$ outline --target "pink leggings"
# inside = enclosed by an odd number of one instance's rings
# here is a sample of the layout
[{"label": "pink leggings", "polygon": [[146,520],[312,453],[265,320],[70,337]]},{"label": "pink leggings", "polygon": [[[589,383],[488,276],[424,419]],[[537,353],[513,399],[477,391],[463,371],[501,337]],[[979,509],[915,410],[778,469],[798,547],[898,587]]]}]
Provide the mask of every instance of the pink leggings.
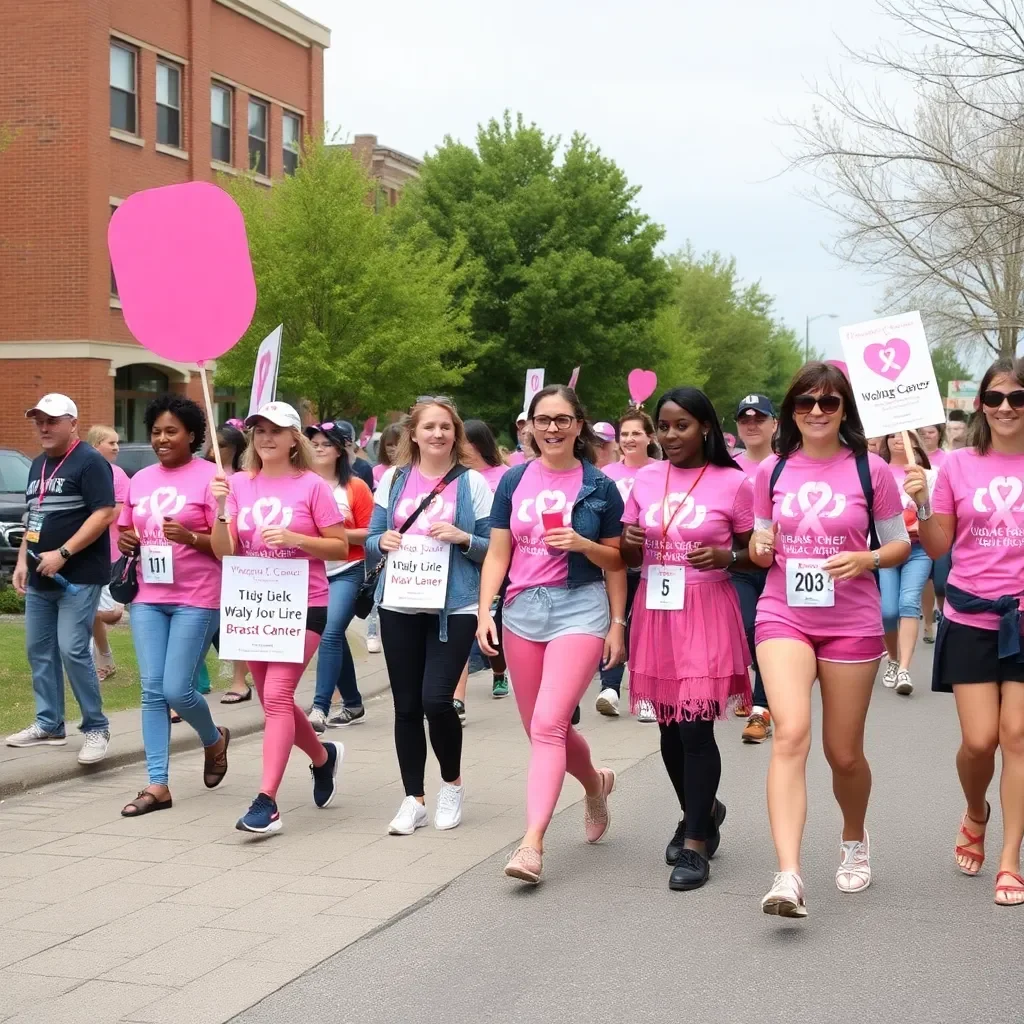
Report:
[{"label": "pink leggings", "polygon": [[265,727],[263,741],[263,769],[260,791],[274,799],[284,775],[292,747],[297,746],[307,754],[315,766],[323,765],[326,756],[323,745],[305,715],[294,702],[294,694],[302,674],[320,643],[320,634],[306,629],[303,664],[254,662],[247,663],[265,713]]},{"label": "pink leggings", "polygon": [[537,642],[525,639],[505,629],[501,639],[517,705],[531,745],[527,784],[527,825],[529,829],[547,830],[567,771],[584,785],[596,788],[598,781],[588,744],[570,724],[573,712],[587,690],[603,654],[604,640],[598,637],[585,635],[569,635],[547,642]]}]

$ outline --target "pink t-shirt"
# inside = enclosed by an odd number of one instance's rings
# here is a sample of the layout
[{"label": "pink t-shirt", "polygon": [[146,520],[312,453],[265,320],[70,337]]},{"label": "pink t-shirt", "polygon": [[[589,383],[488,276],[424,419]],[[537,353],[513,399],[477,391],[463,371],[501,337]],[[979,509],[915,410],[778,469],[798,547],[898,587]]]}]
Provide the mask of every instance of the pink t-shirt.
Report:
[{"label": "pink t-shirt", "polygon": [[557,471],[544,467],[539,459],[529,463],[512,496],[512,512],[510,525],[513,543],[507,599],[511,599],[525,589],[540,586],[562,588],[568,584],[568,553],[549,548],[542,539],[546,531],[540,515],[544,512],[561,512],[563,525],[571,524],[572,508],[582,484],[584,467],[580,464],[569,470]]},{"label": "pink t-shirt", "polygon": [[940,469],[950,454],[941,448],[927,454],[932,468],[936,470]]},{"label": "pink t-shirt", "polygon": [[[835,608],[788,607],[786,595],[786,562],[789,557],[826,559],[843,551],[865,551],[869,549],[868,512],[853,453],[846,448],[826,460],[812,459],[800,451],[789,457],[774,489],[774,495],[769,494],[771,473],[779,458],[773,455],[760,464],[754,484],[754,518],[781,524],[775,547],[775,558],[758,605],[757,622],[787,622],[809,635],[878,636],[883,634],[878,586],[870,572],[851,580],[835,582]],[[902,515],[902,502],[889,467],[879,456],[868,454],[874,497],[873,515],[876,523]]]},{"label": "pink t-shirt", "polygon": [[608,464],[602,470],[604,474],[614,481],[624,504],[628,501],[637,474],[641,469],[657,460],[649,459],[645,466],[640,468],[632,467],[621,461]]},{"label": "pink t-shirt", "polygon": [[372,467],[372,478],[375,486],[379,484],[381,478],[389,467],[382,464],[377,464]]},{"label": "pink t-shirt", "polygon": [[494,493],[501,478],[508,470],[510,466],[504,465],[490,466],[480,472],[487,484],[492,494]]},{"label": "pink t-shirt", "polygon": [[174,578],[172,583],[146,583],[142,565],[138,572],[139,589],[136,600],[140,603],[185,605],[207,609],[220,608],[221,567],[216,557],[181,543],[172,543],[165,538],[162,527],[165,519],[171,519],[194,533],[210,533],[217,514],[217,504],[209,487],[217,471],[216,466],[204,460],[194,460],[172,470],[155,463],[142,469],[129,480],[129,491],[118,519],[119,526],[133,527],[142,546],[155,545],[170,549],[170,575]]},{"label": "pink t-shirt", "polygon": [[[626,502],[622,520],[624,524],[641,526],[645,531],[642,574],[646,577],[650,564],[687,565],[687,552],[703,547],[733,548],[733,534],[743,534],[753,529],[752,487],[745,474],[732,468],[708,465],[702,469],[681,469],[665,461],[653,463],[637,471],[631,494]],[[686,584],[726,580],[728,576],[727,570],[691,571],[686,574]],[[667,517],[669,535],[664,535]]]},{"label": "pink t-shirt", "polygon": [[734,459],[752,483],[755,479],[758,469],[761,463],[753,461],[745,451],[741,451],[734,454]]},{"label": "pink t-shirt", "polygon": [[[123,505],[128,499],[130,480],[125,471],[115,464],[111,464],[113,479],[115,504]],[[111,561],[115,562],[121,557],[118,545],[120,531],[116,521],[110,528]]]},{"label": "pink t-shirt", "polygon": [[[948,582],[976,596],[992,600],[1002,596],[1024,597],[1024,456],[990,452],[984,456],[969,448],[950,452],[939,473],[932,499],[934,513],[956,516],[956,529],[952,552],[952,566]],[[944,611],[951,621],[997,631],[1000,617],[994,613],[966,614],[957,612],[947,600]]]},{"label": "pink t-shirt", "polygon": [[[442,477],[428,478],[421,473],[417,464],[406,477],[401,495],[395,507],[394,521],[394,529],[399,530],[438,484]],[[451,482],[431,503],[420,515],[415,522],[406,532],[410,534],[428,535],[431,525],[438,522],[453,523],[458,491],[458,479]]]},{"label": "pink t-shirt", "polygon": [[308,554],[299,548],[268,548],[262,541],[261,526],[282,526],[293,532],[312,537],[320,536],[320,530],[343,523],[343,518],[330,485],[313,471],[305,471],[296,475],[280,477],[251,476],[247,473],[237,473],[231,479],[227,510],[236,525],[240,554],[274,558],[306,558],[309,562],[308,607],[322,607],[328,604],[328,585],[324,561]]},{"label": "pink t-shirt", "polygon": [[520,451],[515,451],[508,456],[507,461],[508,466],[511,467],[522,464],[527,461],[524,453]]}]

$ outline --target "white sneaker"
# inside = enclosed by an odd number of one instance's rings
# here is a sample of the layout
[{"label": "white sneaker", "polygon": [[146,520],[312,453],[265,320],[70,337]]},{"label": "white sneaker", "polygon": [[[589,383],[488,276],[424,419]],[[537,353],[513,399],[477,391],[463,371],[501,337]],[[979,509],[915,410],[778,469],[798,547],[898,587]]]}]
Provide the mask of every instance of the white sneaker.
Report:
[{"label": "white sneaker", "polygon": [[883,674],[882,681],[884,687],[892,689],[897,685],[897,677],[899,670],[898,662],[887,659],[886,667]]},{"label": "white sneaker", "polygon": [[912,680],[909,671],[901,669],[897,674],[896,687],[897,694],[908,696],[912,694],[914,689]]},{"label": "white sneaker", "polygon": [[868,834],[865,829],[863,841],[845,841],[841,843],[841,862],[836,874],[836,883],[839,890],[845,893],[855,893],[866,889],[871,883],[870,846]]},{"label": "white sneaker", "polygon": [[91,645],[91,651],[98,678],[100,682],[115,675],[116,671],[112,650],[105,653],[101,652],[93,641]]},{"label": "white sneaker", "polygon": [[772,887],[761,901],[762,912],[769,915],[791,918],[806,918],[808,913],[804,897],[804,887],[801,877],[793,872],[777,872]]},{"label": "white sneaker", "polygon": [[307,717],[315,732],[319,734],[326,731],[328,719],[327,715],[320,709],[316,707],[312,707]]},{"label": "white sneaker", "polygon": [[596,702],[596,709],[600,714],[611,717],[619,717],[619,694],[613,689],[607,688],[602,690]]},{"label": "white sneaker", "polygon": [[83,744],[78,755],[78,764],[89,765],[102,761],[107,755],[109,742],[109,732],[96,730],[85,732]]},{"label": "white sneaker", "polygon": [[403,801],[398,812],[389,825],[388,830],[389,835],[412,835],[417,828],[425,827],[428,823],[428,817],[425,806],[411,796],[407,796]]},{"label": "white sneaker", "polygon": [[636,716],[638,722],[645,723],[655,723],[657,720],[655,710],[652,702],[644,700],[639,702]]},{"label": "white sneaker", "polygon": [[465,786],[452,784],[442,781],[437,799],[434,822],[435,830],[448,830],[456,827],[460,824],[462,817],[462,806]]},{"label": "white sneaker", "polygon": [[34,721],[30,726],[6,738],[6,746],[21,748],[39,745],[66,745],[67,741],[66,736],[56,736],[46,732]]},{"label": "white sneaker", "polygon": [[379,637],[368,637],[366,639],[366,646],[368,653],[380,653],[382,650],[381,642]]}]

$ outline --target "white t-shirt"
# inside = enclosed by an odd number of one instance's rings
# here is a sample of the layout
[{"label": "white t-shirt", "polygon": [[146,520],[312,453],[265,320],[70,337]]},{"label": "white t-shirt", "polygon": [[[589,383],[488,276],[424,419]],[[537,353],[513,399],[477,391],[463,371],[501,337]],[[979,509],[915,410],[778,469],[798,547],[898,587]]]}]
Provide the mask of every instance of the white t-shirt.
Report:
[{"label": "white t-shirt", "polygon": [[[351,521],[353,516],[349,501],[346,487],[337,484],[332,490],[340,512],[346,522]],[[328,578],[333,577],[360,563],[361,559],[342,562],[329,560],[325,561],[325,567]]]}]

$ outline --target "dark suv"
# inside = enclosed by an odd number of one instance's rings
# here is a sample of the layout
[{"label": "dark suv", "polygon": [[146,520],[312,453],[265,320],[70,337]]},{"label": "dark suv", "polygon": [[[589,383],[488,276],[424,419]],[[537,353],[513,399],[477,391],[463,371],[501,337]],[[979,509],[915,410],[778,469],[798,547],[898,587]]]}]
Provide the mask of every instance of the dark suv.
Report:
[{"label": "dark suv", "polygon": [[27,509],[25,496],[31,460],[18,451],[0,448],[0,578],[9,579],[15,566],[24,531],[24,519]]}]

